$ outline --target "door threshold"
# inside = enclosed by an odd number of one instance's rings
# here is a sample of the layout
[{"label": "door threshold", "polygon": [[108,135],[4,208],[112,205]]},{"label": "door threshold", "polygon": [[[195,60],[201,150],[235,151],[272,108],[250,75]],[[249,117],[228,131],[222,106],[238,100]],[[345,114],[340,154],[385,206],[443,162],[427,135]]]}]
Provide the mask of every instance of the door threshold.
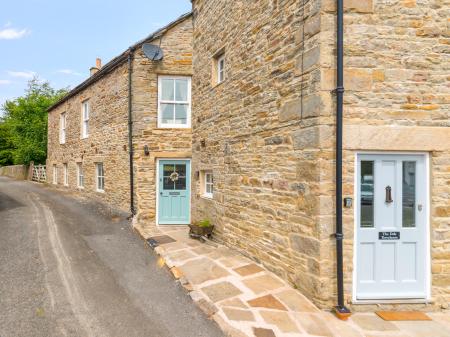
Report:
[{"label": "door threshold", "polygon": [[435,299],[423,299],[417,298],[419,299],[382,299],[360,300],[352,300],[349,302],[353,305],[382,304],[433,304],[435,303]]}]

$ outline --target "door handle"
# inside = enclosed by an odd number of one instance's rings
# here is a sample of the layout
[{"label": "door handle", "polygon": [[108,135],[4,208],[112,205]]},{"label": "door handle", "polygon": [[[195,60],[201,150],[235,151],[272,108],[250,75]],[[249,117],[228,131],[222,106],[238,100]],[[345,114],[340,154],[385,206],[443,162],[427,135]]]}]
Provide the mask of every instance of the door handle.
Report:
[{"label": "door handle", "polygon": [[392,190],[391,186],[386,186],[385,191],[386,191],[385,202],[387,203],[391,203],[393,202],[392,197]]}]

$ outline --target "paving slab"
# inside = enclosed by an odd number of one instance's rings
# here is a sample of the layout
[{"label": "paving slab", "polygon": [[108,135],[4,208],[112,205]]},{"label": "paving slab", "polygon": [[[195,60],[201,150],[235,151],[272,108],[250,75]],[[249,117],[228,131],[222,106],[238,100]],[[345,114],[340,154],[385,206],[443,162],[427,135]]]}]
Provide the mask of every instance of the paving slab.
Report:
[{"label": "paving slab", "polygon": [[264,292],[273,290],[281,288],[285,286],[285,284],[277,278],[268,274],[263,275],[248,279],[245,279],[243,282],[246,286],[248,288],[254,292],[255,294],[259,294]]},{"label": "paving slab", "polygon": [[264,270],[263,268],[255,264],[249,264],[247,265],[233,269],[233,270],[241,276],[247,276],[261,272],[265,271]]},{"label": "paving slab", "polygon": [[305,296],[262,266],[235,251],[219,244],[207,242],[203,244],[198,241],[189,238],[187,229],[179,228],[159,228],[159,232],[153,232],[152,236],[161,236],[166,235],[178,241],[159,246],[155,250],[170,268],[181,271],[180,283],[184,285],[190,296],[205,313],[218,323],[225,333],[234,337],[319,337],[449,337],[450,313],[430,314],[434,321],[422,322],[391,322],[383,320],[373,313],[356,313],[347,321],[341,321],[332,313],[320,310]]},{"label": "paving slab", "polygon": [[264,308],[280,310],[287,311],[288,309],[279,301],[272,295],[268,295],[257,298],[248,301],[248,303],[251,307],[260,308]]},{"label": "paving slab", "polygon": [[210,301],[216,302],[233,297],[234,297],[242,293],[237,287],[232,284],[228,282],[220,282],[200,289],[209,297]]},{"label": "paving slab", "polygon": [[200,259],[187,262],[179,267],[184,275],[189,279],[190,283],[195,284],[200,284],[207,281],[216,279],[224,277],[230,275],[225,269],[217,265],[215,262],[205,258],[200,258]]},{"label": "paving slab", "polygon": [[407,332],[411,337],[450,337],[450,326],[445,326],[436,322],[432,321],[403,321],[393,323],[400,329]]},{"label": "paving slab", "polygon": [[235,321],[255,321],[255,319],[254,315],[251,310],[246,310],[230,308],[224,308],[223,311],[227,317],[229,319]]},{"label": "paving slab", "polygon": [[263,318],[266,323],[274,325],[283,332],[289,333],[296,332],[300,332],[296,325],[294,321],[292,320],[287,312],[273,311],[260,311],[260,314]]},{"label": "paving slab", "polygon": [[320,310],[309,301],[305,296],[301,295],[298,291],[291,289],[275,294],[275,296],[291,310],[297,312],[320,312]]},{"label": "paving slab", "polygon": [[350,318],[362,329],[368,331],[391,331],[400,330],[391,322],[385,321],[376,315],[372,314],[355,314]]},{"label": "paving slab", "polygon": [[327,322],[322,318],[320,314],[308,314],[303,313],[297,314],[295,316],[296,321],[299,322],[302,327],[308,334],[316,336],[320,336],[329,337],[333,336],[333,334],[329,327],[327,326]]}]

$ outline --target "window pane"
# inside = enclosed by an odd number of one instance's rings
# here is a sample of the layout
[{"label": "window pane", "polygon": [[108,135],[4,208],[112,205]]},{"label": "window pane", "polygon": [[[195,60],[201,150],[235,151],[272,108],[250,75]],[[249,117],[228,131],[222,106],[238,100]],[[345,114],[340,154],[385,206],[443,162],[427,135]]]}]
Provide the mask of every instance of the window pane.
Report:
[{"label": "window pane", "polygon": [[360,191],[360,209],[361,211],[360,226],[366,228],[374,227],[374,161],[361,161]]},{"label": "window pane", "polygon": [[163,175],[164,177],[168,177],[174,172],[175,168],[176,167],[172,164],[165,164],[167,165],[163,165]]},{"label": "window pane", "polygon": [[175,83],[176,89],[176,93],[175,100],[178,101],[188,101],[188,80],[186,79],[177,79]]},{"label": "window pane", "polygon": [[212,175],[211,173],[207,173],[206,176],[206,182],[208,183],[212,183]]},{"label": "window pane", "polygon": [[403,162],[402,173],[403,171],[402,182],[402,221],[403,227],[415,227],[415,214],[416,192],[416,162]]},{"label": "window pane", "polygon": [[169,178],[171,177],[164,177],[163,180],[163,189],[166,190],[173,190],[175,189],[175,185],[173,181]]},{"label": "window pane", "polygon": [[186,190],[186,178],[182,178],[180,177],[179,179],[175,181],[175,189],[178,190]]},{"label": "window pane", "polygon": [[184,165],[176,165],[175,170],[179,175],[181,177],[185,177],[186,175],[186,165],[182,164]]},{"label": "window pane", "polygon": [[175,107],[175,124],[186,124],[187,122],[187,105],[185,104],[176,104]]},{"label": "window pane", "polygon": [[162,122],[163,124],[168,123],[173,123],[174,104],[161,104],[162,118]]},{"label": "window pane", "polygon": [[164,100],[173,101],[174,99],[174,80],[170,79],[162,79],[161,82],[161,91],[162,89],[161,95],[161,99]]}]

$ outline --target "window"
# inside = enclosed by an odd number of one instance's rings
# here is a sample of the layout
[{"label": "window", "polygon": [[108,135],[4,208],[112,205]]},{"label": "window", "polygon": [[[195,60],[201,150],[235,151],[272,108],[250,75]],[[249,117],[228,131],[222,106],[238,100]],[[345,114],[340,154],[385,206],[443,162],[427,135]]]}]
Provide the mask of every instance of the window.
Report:
[{"label": "window", "polygon": [[82,163],[77,163],[77,184],[78,188],[84,188],[84,179]]},{"label": "window", "polygon": [[57,166],[55,163],[53,166],[53,184],[57,184]]},{"label": "window", "polygon": [[66,140],[66,113],[62,113],[60,116],[60,144],[65,144]]},{"label": "window", "polygon": [[217,56],[217,84],[222,83],[225,79],[225,54],[221,54],[218,58]]},{"label": "window", "polygon": [[214,186],[213,175],[212,171],[203,171],[202,178],[202,186],[203,184],[202,192],[203,196],[207,198],[213,198]]},{"label": "window", "polygon": [[104,192],[104,172],[103,163],[97,163],[96,166],[96,183],[97,191],[100,192]]},{"label": "window", "polygon": [[89,135],[89,122],[90,108],[89,101],[84,101],[82,104],[82,133],[81,137],[83,138],[87,138]]},{"label": "window", "polygon": [[365,228],[370,228],[374,227],[374,161],[361,161],[360,176],[360,227]]},{"label": "window", "polygon": [[68,184],[68,164],[66,163],[63,164],[64,181],[64,186],[68,186],[69,182]]},{"label": "window", "polygon": [[190,121],[191,109],[191,77],[176,77],[160,76],[158,83],[158,127],[167,128],[189,128],[191,123]]}]

